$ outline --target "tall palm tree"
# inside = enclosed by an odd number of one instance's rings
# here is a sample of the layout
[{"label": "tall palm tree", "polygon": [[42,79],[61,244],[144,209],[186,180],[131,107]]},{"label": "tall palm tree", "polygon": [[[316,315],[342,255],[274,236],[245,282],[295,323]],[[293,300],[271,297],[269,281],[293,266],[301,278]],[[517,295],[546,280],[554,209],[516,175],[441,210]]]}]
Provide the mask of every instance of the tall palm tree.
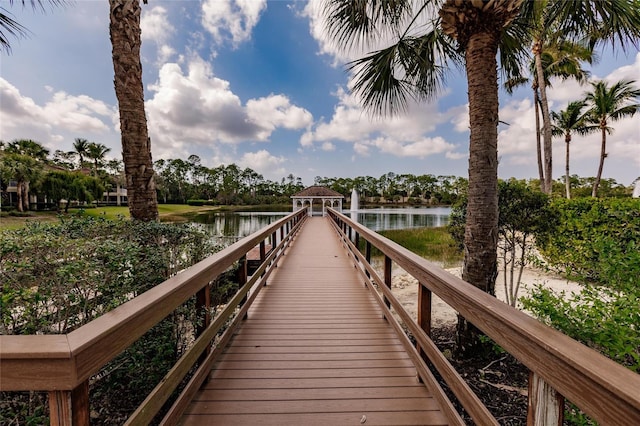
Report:
[{"label": "tall palm tree", "polygon": [[[0,6],[0,52],[10,53],[11,47],[9,37],[19,38],[27,36],[29,32],[29,30],[18,22],[13,19],[10,12],[3,6]],[[34,10],[38,9],[45,10],[44,5],[42,0],[30,0],[29,2]],[[65,0],[48,0],[48,3],[53,6],[61,6],[67,3]],[[24,8],[28,2],[25,0],[20,0],[19,2]],[[9,0],[9,5],[13,5],[14,0]]]},{"label": "tall palm tree", "polygon": [[[560,39],[560,34],[556,34],[548,39],[542,47],[542,63],[546,88],[551,86],[551,77],[565,80],[572,78],[582,84],[587,82],[590,73],[582,68],[582,63],[593,63],[597,58],[592,47],[583,42],[576,42]],[[536,77],[537,73],[536,62],[532,58],[529,67],[532,78],[523,78],[515,80],[509,80],[505,83],[505,87],[510,94],[514,88],[530,82],[533,93],[536,134],[536,148],[538,169],[541,191],[547,193],[551,193],[552,159],[552,147],[548,145],[542,147],[541,134],[541,124],[540,112],[542,105],[538,81]]]},{"label": "tall palm tree", "polygon": [[551,111],[552,123],[552,134],[555,136],[564,136],[566,146],[565,165],[565,178],[566,198],[571,199],[570,171],[570,143],[572,140],[572,134],[577,133],[583,135],[597,131],[597,126],[588,125],[585,120],[585,115],[582,111],[586,105],[584,101],[574,101],[569,104],[566,109],[559,112]]},{"label": "tall palm tree", "polygon": [[74,151],[79,159],[79,169],[83,168],[85,157],[87,157],[89,153],[89,147],[91,143],[87,139],[79,138],[74,139],[73,147]]},{"label": "tall palm tree", "polygon": [[101,143],[92,142],[88,145],[87,152],[87,157],[93,160],[94,166],[94,174],[97,178],[98,174],[98,169],[100,165],[103,161],[107,153],[111,151],[111,149]]},{"label": "tall palm tree", "polygon": [[[354,91],[360,96],[365,107],[375,113],[386,115],[399,112],[407,106],[408,98],[433,99],[444,82],[448,72],[455,64],[464,66],[467,74],[470,129],[468,205],[465,231],[465,253],[463,271],[463,279],[486,292],[495,295],[495,281],[497,274],[497,246],[498,200],[497,194],[498,56],[501,61],[501,69],[508,76],[517,77],[524,53],[522,42],[526,44],[527,34],[520,25],[510,25],[518,16],[523,1],[496,0],[491,2],[447,0],[443,2],[425,0],[418,11],[413,10],[411,1],[381,1],[371,2],[340,0],[328,0],[327,19],[329,36],[346,46],[379,39],[381,33],[389,35],[393,40],[389,47],[368,54],[349,65],[355,73]],[[458,351],[462,356],[471,353],[478,347],[478,331],[463,318],[458,319]]]},{"label": "tall palm tree", "polygon": [[536,85],[539,91],[542,114],[542,131],[545,161],[545,192],[550,193],[552,182],[552,126],[546,90],[547,84],[544,71],[543,58],[547,41],[559,34],[564,38],[572,40],[589,40],[593,48],[599,44],[609,43],[620,46],[624,49],[628,44],[637,45],[637,41],[640,37],[640,2],[633,0],[590,1],[586,0],[533,0],[527,2],[531,7],[527,7],[526,20],[528,21],[533,40],[532,51],[534,56]]},{"label": "tall palm tree", "polygon": [[601,149],[599,166],[592,190],[592,196],[597,197],[598,188],[601,178],[603,169],[604,161],[607,155],[606,150],[606,139],[607,133],[612,133],[613,128],[609,127],[609,122],[614,122],[627,117],[631,117],[640,109],[640,105],[637,101],[640,96],[640,90],[634,87],[635,81],[621,80],[610,86],[604,81],[592,82],[592,90],[586,94],[585,101],[589,107],[586,113],[589,121],[600,129],[601,133]]},{"label": "tall palm tree", "polygon": [[109,0],[110,8],[110,33],[114,71],[114,85],[119,107],[121,137],[130,215],[133,219],[148,221],[158,220],[156,187],[154,179],[153,165],[144,104],[144,93],[142,79],[142,68],[140,58],[141,36],[140,20],[141,8],[138,0]]}]

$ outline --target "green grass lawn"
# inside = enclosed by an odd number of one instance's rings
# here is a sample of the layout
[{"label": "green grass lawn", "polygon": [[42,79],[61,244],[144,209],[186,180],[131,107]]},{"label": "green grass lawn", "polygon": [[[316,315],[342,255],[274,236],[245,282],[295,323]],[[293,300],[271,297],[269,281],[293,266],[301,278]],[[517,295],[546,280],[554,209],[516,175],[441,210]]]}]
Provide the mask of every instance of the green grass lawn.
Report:
[{"label": "green grass lawn", "polygon": [[[218,206],[197,206],[166,204],[159,204],[158,208],[161,221],[179,222],[188,220],[188,216],[201,212],[222,209]],[[21,228],[28,222],[43,222],[54,223],[59,220],[59,215],[55,212],[29,212],[27,216],[4,216],[0,217],[0,230]],[[103,217],[112,220],[116,220],[121,217],[126,218],[130,218],[128,207],[107,206],[109,207],[102,207],[83,209],[70,209],[68,215],[81,214],[94,217]]]},{"label": "green grass lawn", "polygon": [[[423,228],[381,231],[379,233],[422,257],[441,264],[444,268],[459,266],[463,257],[462,251],[458,249],[450,234],[445,227],[438,227],[436,228]],[[380,253],[374,250],[373,255]]]}]

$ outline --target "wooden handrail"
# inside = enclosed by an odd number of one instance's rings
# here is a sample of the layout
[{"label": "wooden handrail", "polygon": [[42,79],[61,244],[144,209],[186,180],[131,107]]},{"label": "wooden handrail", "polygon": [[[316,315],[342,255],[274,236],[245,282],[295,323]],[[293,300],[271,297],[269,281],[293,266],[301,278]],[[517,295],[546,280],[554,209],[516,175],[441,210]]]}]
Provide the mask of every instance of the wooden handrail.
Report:
[{"label": "wooden handrail", "polygon": [[456,277],[417,255],[361,225],[335,210],[328,209],[331,219],[352,229],[419,281],[420,285],[433,292],[493,340],[556,390],[601,424],[640,424],[640,376],[580,343]]},{"label": "wooden handrail", "polygon": [[[65,335],[0,335],[0,391],[63,391],[73,395],[85,387],[88,379],[155,325],[216,278],[257,245],[269,237],[272,241],[277,231],[285,229],[288,237],[307,217],[306,209],[291,214],[262,229],[183,271],[144,293],[74,331]],[[52,418],[52,425],[57,423]]]}]

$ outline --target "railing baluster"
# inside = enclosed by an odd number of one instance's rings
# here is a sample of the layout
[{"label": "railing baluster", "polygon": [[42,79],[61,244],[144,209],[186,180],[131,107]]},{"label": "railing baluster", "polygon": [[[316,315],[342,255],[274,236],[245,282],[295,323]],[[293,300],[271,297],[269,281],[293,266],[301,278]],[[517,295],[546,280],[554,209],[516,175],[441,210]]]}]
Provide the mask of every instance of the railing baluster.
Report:
[{"label": "railing baluster", "polygon": [[[237,272],[237,279],[240,290],[247,282],[248,270],[248,264],[246,254],[239,259],[239,266]],[[248,293],[241,301],[239,306],[242,307],[246,302],[248,297]],[[247,319],[248,315],[246,313],[243,319]]]},{"label": "railing baluster", "polygon": [[[365,249],[365,258],[368,264],[372,263],[371,262],[371,246],[372,246],[370,241],[366,240]],[[371,278],[369,271],[367,269],[366,274],[367,278]]]},{"label": "railing baluster", "polygon": [[[201,335],[204,330],[209,326],[211,319],[211,293],[210,284],[208,284],[196,293],[196,312],[200,315],[204,314],[202,321],[199,321],[196,326],[196,338]],[[202,363],[210,352],[210,347],[208,347],[206,351],[202,354],[198,360],[198,364]]]},{"label": "railing baluster", "polygon": [[[385,255],[384,266],[384,283],[390,290],[392,287],[392,259],[389,257]],[[385,303],[388,309],[391,305],[389,299],[388,301],[386,297],[384,299]]]},{"label": "railing baluster", "polygon": [[[432,292],[421,283],[418,283],[418,300],[417,319],[419,327],[425,332],[428,337],[431,337],[432,315]],[[428,365],[428,359],[425,352],[417,342],[416,347],[422,357]]]},{"label": "railing baluster", "polygon": [[85,381],[74,389],[70,391],[48,391],[50,414],[50,426],[89,426],[90,422],[89,405],[89,382]]}]

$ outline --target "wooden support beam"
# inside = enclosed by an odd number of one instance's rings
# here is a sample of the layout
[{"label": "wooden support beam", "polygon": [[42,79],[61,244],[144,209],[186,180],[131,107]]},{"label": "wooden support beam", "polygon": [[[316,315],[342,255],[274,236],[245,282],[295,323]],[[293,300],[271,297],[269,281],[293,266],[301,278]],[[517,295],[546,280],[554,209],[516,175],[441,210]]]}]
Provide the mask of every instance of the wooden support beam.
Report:
[{"label": "wooden support beam", "polygon": [[538,375],[532,371],[529,378],[528,407],[527,426],[562,426],[564,413],[564,398]]},{"label": "wooden support beam", "polygon": [[85,381],[71,391],[49,391],[50,426],[89,426],[90,422],[89,401],[89,381]]}]

